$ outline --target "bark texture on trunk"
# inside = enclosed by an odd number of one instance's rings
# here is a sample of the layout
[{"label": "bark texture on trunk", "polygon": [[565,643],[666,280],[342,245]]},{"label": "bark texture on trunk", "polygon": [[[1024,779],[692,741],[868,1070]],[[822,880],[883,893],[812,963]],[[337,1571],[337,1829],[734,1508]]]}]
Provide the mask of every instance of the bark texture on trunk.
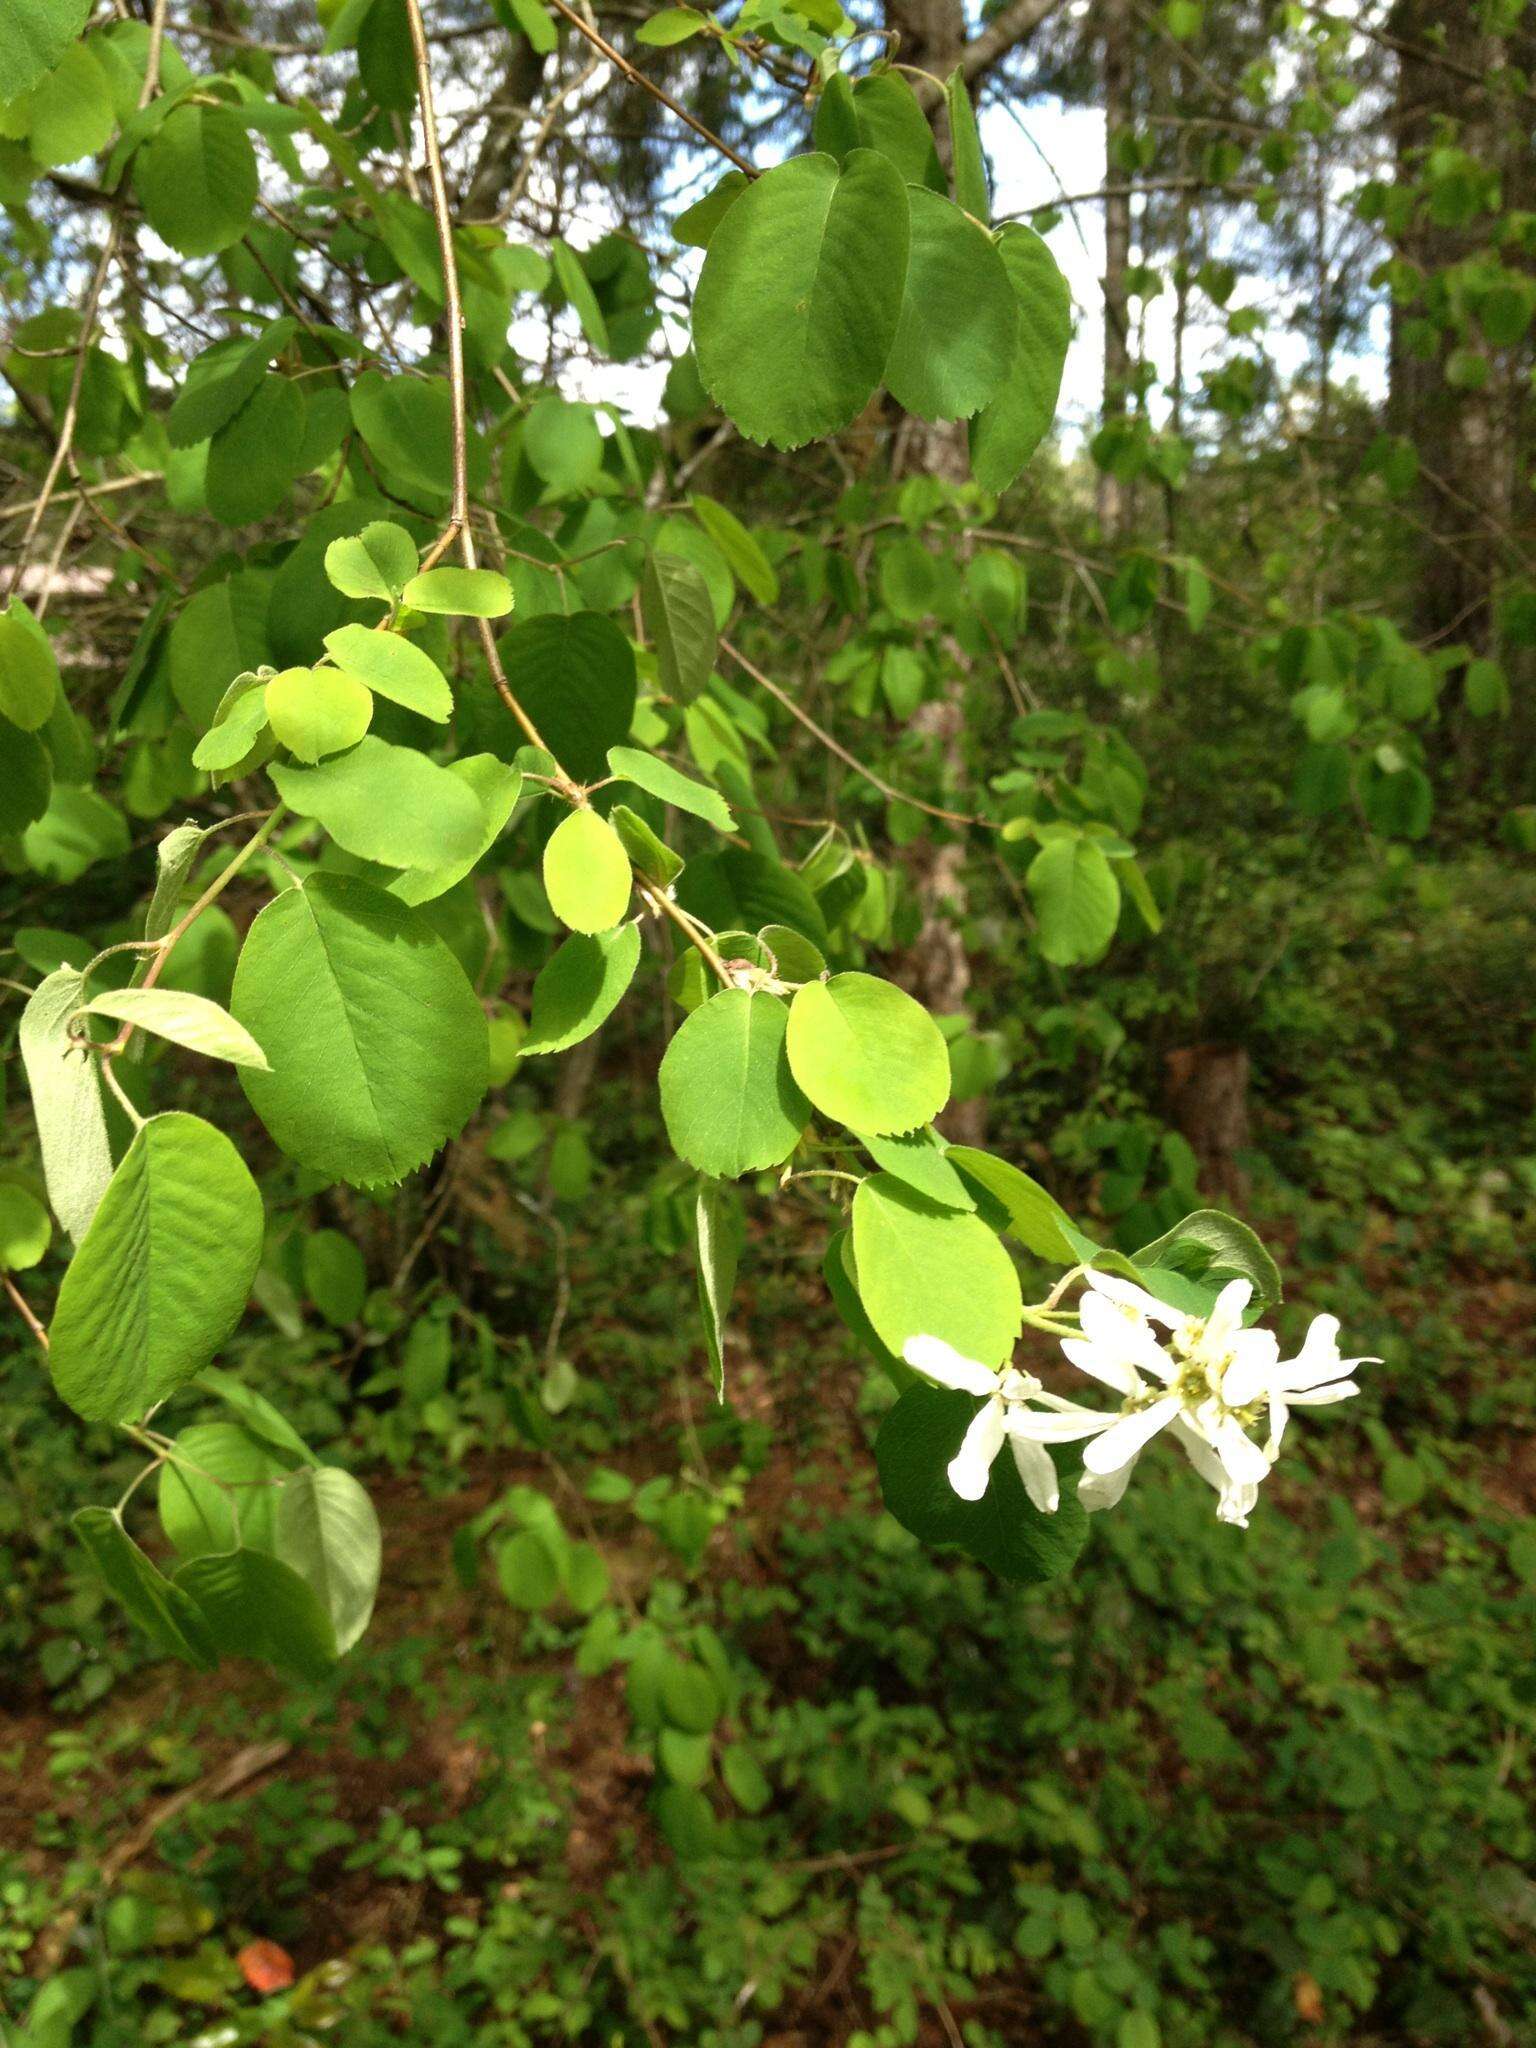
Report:
[{"label": "bark texture on trunk", "polygon": [[1204,1044],[1173,1050],[1164,1056],[1165,1103],[1172,1123],[1189,1144],[1199,1163],[1200,1190],[1211,1200],[1241,1207],[1249,1195],[1249,1179],[1238,1160],[1250,1142],[1248,1099],[1250,1060],[1246,1049],[1228,1045]]},{"label": "bark texture on trunk", "polygon": [[[1104,226],[1105,231],[1102,414],[1105,422],[1125,415],[1132,368],[1126,277],[1130,261],[1132,230],[1131,180],[1114,156],[1115,142],[1132,121],[1132,45],[1136,20],[1129,0],[1100,0],[1099,19],[1102,91],[1105,117]],[[1096,485],[1096,508],[1101,529],[1116,538],[1130,521],[1130,488],[1106,471],[1099,472]]]}]

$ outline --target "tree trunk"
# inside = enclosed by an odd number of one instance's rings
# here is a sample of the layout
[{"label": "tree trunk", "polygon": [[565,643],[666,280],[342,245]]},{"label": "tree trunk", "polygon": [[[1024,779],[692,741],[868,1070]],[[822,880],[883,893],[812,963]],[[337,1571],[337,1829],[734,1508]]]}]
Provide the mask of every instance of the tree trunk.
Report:
[{"label": "tree trunk", "polygon": [[[1130,0],[1101,0],[1099,19],[1102,93],[1105,113],[1104,202],[1104,294],[1102,416],[1106,422],[1125,416],[1132,369],[1126,276],[1129,267],[1132,232],[1132,203],[1129,174],[1116,160],[1116,144],[1132,121],[1132,41],[1135,23]],[[1096,508],[1101,528],[1107,536],[1117,537],[1130,521],[1130,489],[1107,471],[1099,471],[1096,488]]]}]

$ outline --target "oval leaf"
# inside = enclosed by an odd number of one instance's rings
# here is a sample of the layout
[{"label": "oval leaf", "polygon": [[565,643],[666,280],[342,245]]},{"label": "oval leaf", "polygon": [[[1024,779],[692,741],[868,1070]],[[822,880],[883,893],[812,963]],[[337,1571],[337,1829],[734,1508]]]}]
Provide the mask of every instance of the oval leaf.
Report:
[{"label": "oval leaf", "polygon": [[942,1109],[950,1094],[950,1065],[942,1034],[926,1010],[905,992],[878,978],[854,971],[804,985],[795,996],[789,1017],[788,1054],[796,1080],[818,1110],[854,1130],[880,1136],[908,1131],[928,1122]]}]

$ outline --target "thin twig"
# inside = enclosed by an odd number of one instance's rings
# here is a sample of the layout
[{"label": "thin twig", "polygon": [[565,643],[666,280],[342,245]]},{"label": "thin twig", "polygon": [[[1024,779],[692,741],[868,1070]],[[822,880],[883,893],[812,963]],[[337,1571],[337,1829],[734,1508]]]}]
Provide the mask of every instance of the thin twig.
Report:
[{"label": "thin twig", "polygon": [[751,180],[758,175],[756,168],[695,117],[665,89],[623,57],[602,35],[563,0],[551,0],[554,7],[577,31],[633,84],[650,94]]}]

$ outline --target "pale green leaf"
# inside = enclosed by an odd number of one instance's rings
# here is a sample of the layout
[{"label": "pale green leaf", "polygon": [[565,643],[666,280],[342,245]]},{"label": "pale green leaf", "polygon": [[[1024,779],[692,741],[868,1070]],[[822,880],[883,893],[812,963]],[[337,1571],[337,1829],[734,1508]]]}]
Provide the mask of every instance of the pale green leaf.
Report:
[{"label": "pale green leaf", "polygon": [[344,1654],[364,1633],[371,1615],[380,1577],[381,1539],[377,1515],[365,1490],[350,1474],[336,1467],[305,1467],[291,1474],[278,1497],[275,1534],[275,1553],[307,1582],[330,1617],[339,1654]]},{"label": "pale green leaf", "polygon": [[481,807],[481,837],[476,852],[434,868],[407,868],[385,884],[391,894],[408,904],[421,904],[443,895],[473,870],[506,827],[518,802],[524,780],[520,769],[508,766],[492,754],[474,754],[449,764],[448,772],[464,783]]},{"label": "pale green leaf", "polygon": [[283,669],[266,684],[265,713],[275,738],[301,762],[312,765],[324,757],[355,746],[371,726],[374,698],[366,685],[346,671],[327,667],[296,668]]},{"label": "pale green leaf", "polygon": [[89,998],[88,1011],[136,1026],[190,1050],[240,1066],[265,1071],[269,1068],[264,1052],[249,1032],[218,1004],[200,995],[156,986],[98,991]]},{"label": "pale green leaf", "polygon": [[904,991],[872,975],[850,972],[807,984],[796,992],[789,1017],[788,1056],[797,1082],[819,1111],[854,1130],[878,1136],[906,1132],[931,1121],[949,1099],[950,1065],[942,1034],[927,1011]]},{"label": "pale green leaf", "polygon": [[216,1421],[191,1425],[177,1436],[174,1454],[160,1467],[157,1506],[164,1535],[183,1559],[236,1549],[243,1543],[256,1549],[271,1550],[278,1488],[294,1462],[261,1437],[236,1422]]},{"label": "pale green leaf", "polygon": [[947,1157],[964,1176],[998,1203],[1005,1217],[1004,1227],[1032,1253],[1053,1264],[1068,1266],[1079,1262],[1074,1229],[1065,1212],[1043,1187],[1010,1163],[973,1147],[952,1146]]},{"label": "pale green leaf", "polygon": [[33,732],[47,724],[59,692],[59,670],[50,639],[23,603],[14,597],[0,617],[0,715],[22,731]]},{"label": "pale green leaf", "polygon": [[545,847],[541,870],[553,913],[573,931],[594,934],[612,929],[625,914],[629,905],[632,882],[631,862],[613,826],[588,807],[572,810],[553,831]]},{"label": "pale green leaf", "polygon": [[454,706],[449,684],[435,662],[423,650],[397,633],[350,623],[326,633],[324,644],[339,667],[364,681],[373,692],[439,724],[448,721]]},{"label": "pale green leaf", "polygon": [[720,832],[729,833],[735,831],[735,819],[724,799],[715,791],[687,776],[654,756],[630,747],[613,747],[607,753],[608,766],[613,774],[634,783],[662,802],[700,818]]},{"label": "pale green leaf", "polygon": [[327,546],[324,559],[327,578],[344,596],[361,600],[375,598],[390,604],[397,600],[417,571],[419,558],[416,545],[404,528],[388,520],[366,524],[360,534],[339,537]]},{"label": "pale green leaf", "polygon": [[1084,837],[1067,836],[1049,841],[1034,858],[1026,875],[1026,884],[1039,921],[1038,946],[1044,958],[1056,965],[1074,965],[1096,958],[1109,944],[1119,919],[1120,891],[1113,867],[1097,841]]},{"label": "pale green leaf", "polygon": [[83,975],[67,966],[49,975],[32,994],[21,1016],[19,1046],[30,1090],[49,1202],[65,1231],[77,1242],[83,1237],[112,1178],[112,1164],[97,1059],[71,1040],[68,1025],[85,1001]]},{"label": "pale green leaf", "polygon": [[0,1181],[0,1271],[24,1271],[38,1264],[47,1251],[52,1235],[52,1223],[47,1211],[29,1188],[14,1180]]},{"label": "pale green leaf", "polygon": [[403,602],[421,612],[484,618],[502,617],[513,609],[513,595],[506,578],[493,570],[450,567],[433,568],[412,578],[403,591]]},{"label": "pale green leaf", "polygon": [[694,492],[689,501],[693,512],[740,582],[760,604],[770,605],[777,602],[779,594],[778,577],[756,539],[729,509],[709,497]]},{"label": "pale green leaf", "polygon": [[434,868],[479,856],[484,816],[473,791],[463,781],[413,748],[393,745],[370,733],[348,751],[311,766],[274,763],[269,771],[283,801],[300,814],[315,819],[345,851],[393,868]]},{"label": "pale green leaf", "polygon": [[880,1341],[899,1359],[909,1338],[922,1334],[936,1336],[984,1366],[999,1366],[1010,1357],[1022,1326],[1022,1297],[1016,1269],[998,1237],[974,1214],[940,1208],[888,1174],[882,1172],[862,1181],[853,1202],[853,1257],[859,1296]]}]

